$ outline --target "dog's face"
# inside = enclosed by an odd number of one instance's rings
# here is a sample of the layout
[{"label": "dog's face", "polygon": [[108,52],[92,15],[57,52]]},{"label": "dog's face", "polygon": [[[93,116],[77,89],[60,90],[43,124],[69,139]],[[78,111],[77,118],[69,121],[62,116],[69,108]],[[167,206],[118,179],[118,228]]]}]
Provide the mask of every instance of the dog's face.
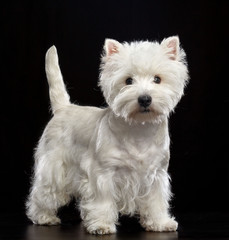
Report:
[{"label": "dog's face", "polygon": [[188,72],[185,60],[185,52],[180,48],[178,37],[171,37],[163,40],[160,44],[156,42],[135,42],[122,44],[114,40],[106,39],[104,47],[104,54],[102,58],[100,80],[99,84],[101,87],[105,98],[114,113],[118,116],[123,117],[126,121],[143,122],[149,122],[158,121],[161,116],[168,115],[175,107],[183,94],[184,88],[188,80]]}]

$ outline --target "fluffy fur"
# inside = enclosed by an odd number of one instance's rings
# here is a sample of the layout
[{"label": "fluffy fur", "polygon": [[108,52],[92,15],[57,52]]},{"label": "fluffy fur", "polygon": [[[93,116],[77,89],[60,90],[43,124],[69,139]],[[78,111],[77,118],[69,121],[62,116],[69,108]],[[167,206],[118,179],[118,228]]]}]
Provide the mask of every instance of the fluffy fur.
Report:
[{"label": "fluffy fur", "polygon": [[[58,62],[57,52],[54,46],[49,49],[46,55],[46,70],[50,93],[51,105],[54,116],[47,125],[36,149],[35,156],[34,176],[30,193],[26,204],[27,208],[27,216],[36,224],[55,225],[60,223],[60,219],[56,215],[58,208],[68,203],[72,197],[79,199],[79,207],[84,225],[88,232],[94,234],[106,234],[115,233],[119,214],[138,215],[142,226],[148,231],[176,231],[177,223],[169,213],[170,187],[170,180],[167,172],[170,154],[169,150],[170,140],[168,130],[168,118],[183,94],[184,88],[188,80],[188,73],[184,52],[179,45],[179,38],[175,36],[165,39],[161,43],[155,42],[142,42],[122,43],[109,39],[105,40],[104,51],[101,61],[101,71],[99,85],[109,106],[104,109],[92,107],[83,107],[71,104],[62,77]],[[151,96],[151,102],[144,107],[139,100],[139,96]],[[156,76],[160,78],[161,82],[154,81]],[[132,80],[127,82],[128,77]]]}]

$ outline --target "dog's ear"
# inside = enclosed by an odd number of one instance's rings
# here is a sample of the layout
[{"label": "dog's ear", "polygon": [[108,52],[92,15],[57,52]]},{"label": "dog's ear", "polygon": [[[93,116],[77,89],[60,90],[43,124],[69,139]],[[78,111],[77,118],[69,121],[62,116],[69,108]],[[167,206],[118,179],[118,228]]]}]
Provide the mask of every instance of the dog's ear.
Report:
[{"label": "dog's ear", "polygon": [[166,53],[171,60],[178,60],[180,51],[180,47],[179,38],[178,36],[173,36],[165,39],[161,42],[161,46],[165,49]]},{"label": "dog's ear", "polygon": [[122,45],[122,44],[115,40],[111,39],[106,39],[105,42],[104,46],[105,54],[106,56],[110,56],[119,52]]}]

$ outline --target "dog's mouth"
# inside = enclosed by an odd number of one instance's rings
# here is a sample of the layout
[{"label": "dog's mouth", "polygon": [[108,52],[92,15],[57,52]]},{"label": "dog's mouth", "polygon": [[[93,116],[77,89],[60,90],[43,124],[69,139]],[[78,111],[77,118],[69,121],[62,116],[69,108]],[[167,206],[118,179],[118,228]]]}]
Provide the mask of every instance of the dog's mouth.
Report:
[{"label": "dog's mouth", "polygon": [[132,113],[128,115],[128,120],[142,123],[149,122],[159,121],[162,114],[161,114],[158,112],[151,106],[152,107],[138,107],[134,110],[136,111],[130,112]]},{"label": "dog's mouth", "polygon": [[147,113],[151,112],[150,108],[146,107],[140,107],[140,108],[139,112],[144,114]]}]

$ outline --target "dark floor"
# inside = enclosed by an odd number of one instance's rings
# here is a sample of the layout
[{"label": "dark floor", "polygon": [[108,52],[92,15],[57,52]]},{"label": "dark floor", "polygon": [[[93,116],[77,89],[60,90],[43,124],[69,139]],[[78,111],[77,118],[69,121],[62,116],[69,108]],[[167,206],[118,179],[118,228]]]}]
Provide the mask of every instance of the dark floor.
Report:
[{"label": "dark floor", "polygon": [[178,214],[177,219],[179,222],[179,228],[177,232],[167,233],[161,233],[145,232],[140,226],[135,218],[123,217],[120,220],[120,225],[116,234],[112,235],[96,236],[88,234],[84,230],[81,222],[77,213],[73,215],[63,211],[61,214],[63,224],[59,226],[38,226],[31,224],[23,214],[16,213],[0,214],[0,240],[74,240],[93,240],[97,239],[102,240],[125,240],[129,239],[134,240],[139,240],[143,239],[146,240],[150,239],[163,240],[186,239],[186,240],[193,239],[229,239],[229,213],[222,213],[216,212],[212,213]]}]

